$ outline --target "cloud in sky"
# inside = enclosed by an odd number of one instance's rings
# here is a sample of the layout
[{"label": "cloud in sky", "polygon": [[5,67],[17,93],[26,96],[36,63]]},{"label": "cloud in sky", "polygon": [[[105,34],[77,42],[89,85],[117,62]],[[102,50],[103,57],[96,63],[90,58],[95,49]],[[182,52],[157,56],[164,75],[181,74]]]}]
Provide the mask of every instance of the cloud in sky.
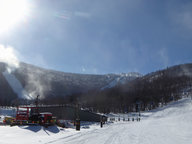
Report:
[{"label": "cloud in sky", "polygon": [[5,63],[9,66],[9,70],[12,69],[18,68],[19,66],[19,61],[16,55],[17,52],[15,51],[13,47],[9,46],[5,47],[4,45],[0,45],[0,62],[4,62]]},{"label": "cloud in sky", "polygon": [[87,18],[91,18],[91,14],[87,12],[79,11],[74,11],[64,10],[62,11],[58,11],[54,13],[54,16],[61,19],[66,20],[70,20],[75,18],[76,17]]}]

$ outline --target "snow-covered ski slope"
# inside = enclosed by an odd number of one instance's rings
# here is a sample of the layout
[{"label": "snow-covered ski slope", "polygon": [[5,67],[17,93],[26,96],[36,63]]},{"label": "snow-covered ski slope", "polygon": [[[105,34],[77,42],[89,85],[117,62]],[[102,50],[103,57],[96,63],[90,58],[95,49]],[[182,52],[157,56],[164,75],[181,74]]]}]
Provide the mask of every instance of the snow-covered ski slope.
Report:
[{"label": "snow-covered ski slope", "polygon": [[134,121],[134,122],[123,121],[105,125],[101,129],[98,124],[90,125],[88,129],[88,127],[81,128],[80,132],[76,131],[73,129],[63,129],[56,127],[50,127],[47,129],[39,126],[35,127],[30,127],[26,126],[18,127],[0,126],[0,137],[1,135],[0,143],[7,144],[15,143],[24,144],[24,143],[33,144],[39,143],[40,144],[130,144],[192,144],[192,100],[189,98],[185,98],[183,99],[169,104],[168,106],[149,112],[142,113],[142,120],[139,122]]},{"label": "snow-covered ski slope", "polygon": [[23,87],[19,80],[13,75],[15,74],[12,74],[7,71],[3,72],[3,75],[13,90],[18,96],[20,98],[26,99],[30,99],[33,97],[30,97]]}]

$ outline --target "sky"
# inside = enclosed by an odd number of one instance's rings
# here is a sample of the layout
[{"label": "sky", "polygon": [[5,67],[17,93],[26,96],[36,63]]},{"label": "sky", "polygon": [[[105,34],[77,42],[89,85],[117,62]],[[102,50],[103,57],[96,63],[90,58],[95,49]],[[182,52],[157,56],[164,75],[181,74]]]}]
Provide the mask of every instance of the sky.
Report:
[{"label": "sky", "polygon": [[[169,67],[174,65],[192,62],[192,0],[20,0],[22,1],[18,4],[22,6],[24,1],[27,8],[22,12],[23,17],[18,21],[4,31],[0,31],[0,45],[12,48],[20,61],[36,65],[45,68],[67,72],[93,74],[119,73],[138,72],[142,74],[146,74],[152,72]],[[11,17],[15,15],[13,6],[11,10],[12,12]],[[0,17],[0,23],[6,20]]]}]

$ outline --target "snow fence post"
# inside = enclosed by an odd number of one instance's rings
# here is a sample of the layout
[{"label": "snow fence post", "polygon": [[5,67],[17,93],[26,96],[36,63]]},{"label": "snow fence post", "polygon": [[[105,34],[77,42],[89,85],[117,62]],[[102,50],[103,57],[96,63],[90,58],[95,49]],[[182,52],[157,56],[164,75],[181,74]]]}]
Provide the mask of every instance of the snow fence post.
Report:
[{"label": "snow fence post", "polygon": [[102,129],[103,125],[103,116],[100,116],[100,126]]},{"label": "snow fence post", "polygon": [[75,119],[73,125],[76,126],[76,121]]},{"label": "snow fence post", "polygon": [[100,125],[101,129],[103,126],[103,122],[101,120]]},{"label": "snow fence post", "polygon": [[80,119],[76,119],[76,130],[79,131],[80,131]]}]

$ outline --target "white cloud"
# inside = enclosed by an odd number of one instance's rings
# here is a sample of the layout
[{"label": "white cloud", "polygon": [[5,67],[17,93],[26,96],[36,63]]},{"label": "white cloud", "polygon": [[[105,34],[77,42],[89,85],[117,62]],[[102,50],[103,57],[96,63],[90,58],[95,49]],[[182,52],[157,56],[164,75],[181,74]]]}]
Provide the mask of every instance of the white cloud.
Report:
[{"label": "white cloud", "polygon": [[65,11],[56,12],[54,16],[60,18],[64,20],[70,20],[76,17],[86,18],[90,18],[91,16],[91,14],[87,12],[77,11],[73,11],[63,10]]},{"label": "white cloud", "polygon": [[68,11],[64,10],[66,11],[60,11],[56,12],[54,16],[61,19],[66,20],[71,20],[72,14],[72,12]]},{"label": "white cloud", "polygon": [[0,45],[0,62],[3,62],[7,64],[10,71],[11,68],[12,70],[19,67],[19,61],[16,55],[17,52],[15,51],[13,47],[9,46],[5,47],[4,45]]}]

